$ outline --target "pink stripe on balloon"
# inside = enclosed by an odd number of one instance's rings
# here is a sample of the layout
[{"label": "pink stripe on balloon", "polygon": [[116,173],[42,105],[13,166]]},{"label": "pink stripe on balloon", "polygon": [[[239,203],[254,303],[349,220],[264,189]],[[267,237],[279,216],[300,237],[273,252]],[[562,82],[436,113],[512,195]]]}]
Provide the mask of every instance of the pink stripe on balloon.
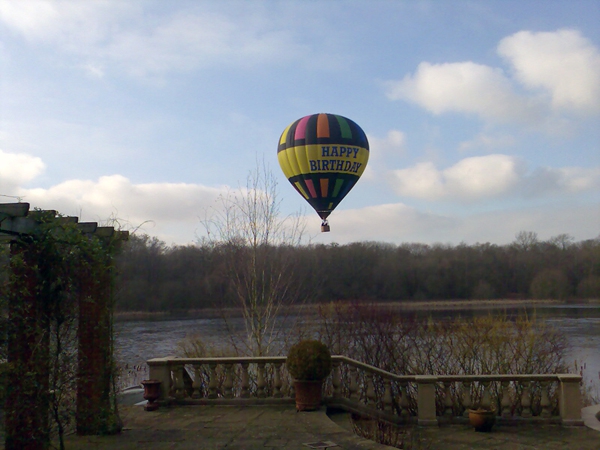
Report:
[{"label": "pink stripe on balloon", "polygon": [[303,139],[305,138],[306,126],[310,116],[306,116],[301,119],[300,120],[296,128],[294,138],[296,140]]},{"label": "pink stripe on balloon", "polygon": [[312,198],[316,198],[317,196],[316,190],[312,180],[305,180],[306,185],[312,197]]}]

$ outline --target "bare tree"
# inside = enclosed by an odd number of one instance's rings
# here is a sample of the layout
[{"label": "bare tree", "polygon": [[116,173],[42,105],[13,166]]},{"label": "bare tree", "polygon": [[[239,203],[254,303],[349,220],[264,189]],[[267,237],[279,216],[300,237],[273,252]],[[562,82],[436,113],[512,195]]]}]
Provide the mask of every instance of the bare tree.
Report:
[{"label": "bare tree", "polygon": [[515,238],[514,245],[521,250],[526,251],[532,250],[535,246],[539,244],[538,236],[536,232],[526,231],[521,231],[516,234]]},{"label": "bare tree", "polygon": [[277,326],[277,321],[290,321],[290,306],[301,304],[302,286],[294,276],[294,260],[292,249],[302,243],[305,230],[305,221],[300,213],[283,217],[279,214],[281,201],[278,195],[278,183],[264,161],[249,173],[245,187],[220,197],[218,207],[210,209],[202,223],[207,235],[199,241],[201,245],[211,245],[214,250],[222,252],[226,262],[226,274],[237,307],[241,308],[245,329],[245,339],[237,340],[231,323],[225,315],[234,347],[240,352],[259,356],[280,350],[278,345],[282,342],[281,330],[290,328]]}]

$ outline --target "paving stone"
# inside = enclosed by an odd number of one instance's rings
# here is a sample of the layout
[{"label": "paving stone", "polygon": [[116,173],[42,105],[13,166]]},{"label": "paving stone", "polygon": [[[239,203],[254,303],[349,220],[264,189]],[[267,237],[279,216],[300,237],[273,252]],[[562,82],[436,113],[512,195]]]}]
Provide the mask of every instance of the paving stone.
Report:
[{"label": "paving stone", "polygon": [[[307,413],[296,413],[293,405],[274,406],[191,406],[162,408],[154,412],[146,412],[140,406],[123,407],[121,413],[126,428],[120,435],[112,436],[66,437],[66,447],[70,450],[125,450],[143,448],[147,450],[230,449],[264,449],[309,450],[303,443],[322,441],[332,441],[339,445],[330,450],[375,450],[392,449],[359,437],[330,420],[323,411]],[[497,427],[490,433],[478,433],[466,425],[447,425],[440,428],[410,428],[408,436],[418,449],[431,450],[600,450],[600,432],[584,427],[537,426]],[[337,416],[336,421],[347,424],[344,418]]]}]

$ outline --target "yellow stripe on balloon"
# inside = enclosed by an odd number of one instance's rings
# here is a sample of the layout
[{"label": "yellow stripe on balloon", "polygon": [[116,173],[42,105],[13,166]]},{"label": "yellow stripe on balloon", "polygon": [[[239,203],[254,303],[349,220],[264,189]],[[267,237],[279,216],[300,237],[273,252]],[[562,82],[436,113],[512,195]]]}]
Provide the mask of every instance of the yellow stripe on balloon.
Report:
[{"label": "yellow stripe on balloon", "polygon": [[294,183],[300,193],[307,199],[310,197],[308,195],[300,183],[298,181]]},{"label": "yellow stripe on balloon", "polygon": [[284,151],[278,153],[278,160],[284,174],[288,179],[293,176],[294,176],[294,173],[289,163],[288,158],[286,152],[282,152]]},{"label": "yellow stripe on balloon", "polygon": [[291,152],[287,149],[278,153],[278,155],[282,155],[282,157],[286,160],[290,170],[291,176],[301,173],[301,169],[299,163],[298,158],[295,152]]},{"label": "yellow stripe on balloon", "polygon": [[293,123],[292,123],[286,127],[280,138],[279,145],[285,144],[287,137],[288,132]]}]

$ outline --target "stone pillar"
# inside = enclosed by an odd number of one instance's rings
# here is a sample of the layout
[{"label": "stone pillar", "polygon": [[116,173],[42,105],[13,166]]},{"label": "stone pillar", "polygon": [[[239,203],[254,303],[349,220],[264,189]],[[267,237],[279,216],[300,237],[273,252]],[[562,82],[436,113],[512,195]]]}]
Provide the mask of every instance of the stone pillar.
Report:
[{"label": "stone pillar", "polygon": [[49,448],[49,324],[48,303],[43,295],[40,279],[43,269],[33,246],[21,241],[11,243],[11,265],[13,278],[8,307],[9,320],[8,349],[8,358],[9,370],[7,379],[5,411],[5,450],[40,450]]},{"label": "stone pillar", "polygon": [[427,375],[415,376],[418,387],[418,397],[417,401],[418,413],[418,425],[423,426],[438,426],[437,416],[436,418],[435,384],[437,381],[437,377]]},{"label": "stone pillar", "polygon": [[560,413],[563,425],[567,426],[571,426],[575,425],[579,426],[583,424],[581,413],[581,399],[580,384],[582,377],[578,375],[570,374],[565,375],[559,375],[558,377],[560,384],[560,397],[559,401]]},{"label": "stone pillar", "polygon": [[77,435],[115,434],[121,430],[121,422],[118,416],[115,401],[112,395],[112,385],[114,374],[112,351],[112,277],[109,268],[110,261],[108,255],[105,261],[89,261],[81,267],[81,282],[79,304],[77,400],[76,417]]}]

